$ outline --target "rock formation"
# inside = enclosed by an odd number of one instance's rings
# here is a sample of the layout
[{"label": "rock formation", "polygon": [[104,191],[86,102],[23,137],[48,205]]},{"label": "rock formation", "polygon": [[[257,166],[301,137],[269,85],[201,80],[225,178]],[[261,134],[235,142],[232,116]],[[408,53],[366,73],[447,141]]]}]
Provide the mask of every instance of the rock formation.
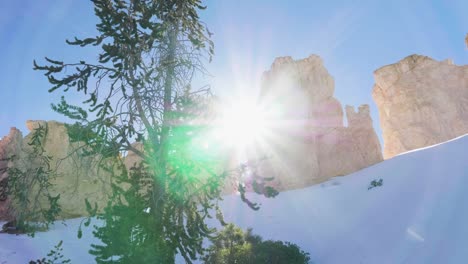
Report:
[{"label": "rock formation", "polygon": [[[275,176],[275,184],[278,189],[283,190],[303,187],[320,182],[335,176],[348,174],[381,161],[382,157],[380,145],[373,128],[368,105],[361,105],[356,112],[353,107],[347,106],[346,111],[348,126],[343,125],[343,110],[339,101],[333,97],[334,89],[334,81],[318,56],[311,56],[306,59],[295,61],[289,57],[277,58],[270,71],[264,73],[261,103],[278,114],[273,115],[270,129],[271,135],[265,138],[263,142],[250,150],[247,157],[267,157],[255,173],[263,177]],[[45,127],[47,132],[42,142],[46,155],[53,157],[50,163],[57,173],[51,180],[51,195],[60,194],[61,218],[68,218],[87,215],[84,202],[86,197],[93,205],[95,201],[101,209],[105,204],[110,190],[111,175],[99,169],[96,163],[99,157],[80,157],[80,142],[71,142],[66,125],[53,121],[27,121],[27,127],[31,131],[39,127]],[[20,158],[16,163],[0,161],[0,168],[13,166],[25,170],[35,165],[29,161],[26,154],[32,150],[28,144],[32,138],[32,133],[23,138],[18,130],[12,129],[9,135],[0,141],[0,160],[16,155]],[[14,213],[6,211],[9,200],[8,196],[0,202],[0,219],[9,219]],[[141,160],[135,153],[129,152],[123,162],[128,167]],[[0,181],[8,178],[7,173],[0,173]],[[135,148],[142,150],[142,146],[136,143]],[[227,187],[226,192],[232,192],[232,188]]]},{"label": "rock formation", "polygon": [[[56,175],[51,175],[50,182],[52,186],[49,190],[52,196],[60,194],[59,204],[60,204],[62,211],[59,218],[70,218],[87,215],[84,199],[87,198],[92,204],[97,203],[101,209],[107,204],[107,196],[110,192],[110,175],[97,166],[98,157],[84,157],[80,156],[80,147],[79,143],[71,143],[68,136],[67,129],[64,124],[53,121],[27,121],[27,127],[31,132],[40,126],[45,127],[46,134],[42,141],[42,145],[45,151],[45,155],[52,157],[50,164],[52,170],[56,171]],[[13,128],[8,136],[4,138],[0,141],[0,160],[16,156],[14,161],[0,163],[0,168],[13,167],[25,172],[35,168],[35,161],[31,159],[29,154],[32,152],[32,148],[29,144],[34,133],[30,133],[23,139],[20,132]],[[11,199],[4,199],[0,204],[0,219],[10,220],[14,213],[8,205]],[[42,196],[36,197],[32,191],[29,200],[34,201],[38,200],[41,206],[47,205],[47,198]],[[4,174],[0,173],[0,180],[8,181],[8,175],[4,170]]]},{"label": "rock formation", "polygon": [[318,56],[313,55],[305,59],[295,61],[290,57],[277,58],[268,72],[264,73],[261,95],[261,102],[267,109],[277,109],[280,114],[275,117],[275,126],[271,128],[272,136],[263,145],[268,147],[259,146],[255,148],[255,155],[264,155],[268,157],[261,168],[259,173],[266,176],[274,176],[279,189],[290,189],[303,187],[323,181],[335,176],[348,174],[382,161],[381,147],[377,136],[373,128],[368,105],[361,105],[356,113],[353,107],[347,106],[346,111],[348,126],[343,126],[343,110],[339,101],[333,97],[334,89],[334,80],[325,68],[322,61]]},{"label": "rock formation", "polygon": [[7,194],[7,187],[8,181],[6,168],[12,165],[12,161],[8,160],[12,153],[20,153],[23,138],[22,134],[19,130],[15,128],[11,128],[8,135],[0,139],[0,220],[10,220],[13,216],[13,212],[10,211],[10,200]]},{"label": "rock formation", "polygon": [[396,63],[380,68],[374,72],[375,84],[373,91],[373,97],[378,107],[384,142],[384,158],[390,158],[403,152],[439,143],[464,134],[468,133],[468,65],[462,66],[455,65],[449,60],[439,62],[425,56],[411,55]]}]

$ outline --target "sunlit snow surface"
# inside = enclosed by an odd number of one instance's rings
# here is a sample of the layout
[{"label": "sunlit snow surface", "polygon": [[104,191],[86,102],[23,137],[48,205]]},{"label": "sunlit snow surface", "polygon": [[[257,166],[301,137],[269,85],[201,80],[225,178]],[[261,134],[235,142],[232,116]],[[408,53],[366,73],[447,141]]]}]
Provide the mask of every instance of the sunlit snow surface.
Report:
[{"label": "sunlit snow surface", "polygon": [[[404,154],[345,177],[334,178],[327,182],[307,188],[281,193],[276,199],[267,199],[257,198],[262,204],[260,211],[252,211],[235,195],[226,197],[223,206],[226,220],[234,222],[244,228],[253,227],[255,233],[266,239],[284,240],[293,242],[310,253],[314,263],[465,263],[468,259],[468,135],[455,140],[429,148]],[[58,223],[56,228],[46,233],[38,233],[35,239],[24,236],[0,235],[0,263],[26,263],[31,259],[43,256],[60,240],[64,240],[64,254],[75,263],[94,263],[93,258],[87,253],[91,240],[95,243],[90,233],[85,233],[81,241],[75,237],[79,219],[67,221],[67,228]],[[383,186],[368,190],[369,183],[373,180],[383,179]]]}]

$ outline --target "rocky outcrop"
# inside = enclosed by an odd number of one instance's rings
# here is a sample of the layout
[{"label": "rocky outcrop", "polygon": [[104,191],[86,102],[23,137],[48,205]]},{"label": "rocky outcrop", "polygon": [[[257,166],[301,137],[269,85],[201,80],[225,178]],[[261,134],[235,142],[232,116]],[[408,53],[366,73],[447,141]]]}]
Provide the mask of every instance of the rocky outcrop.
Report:
[{"label": "rocky outcrop", "polygon": [[[0,164],[0,168],[13,167],[24,172],[32,171],[38,166],[37,161],[31,158],[32,148],[28,143],[31,142],[33,135],[32,131],[40,126],[45,127],[45,134],[42,140],[42,146],[45,150],[44,155],[52,157],[49,163],[54,173],[49,175],[49,181],[51,185],[49,189],[50,195],[53,196],[60,194],[59,204],[61,208],[60,218],[72,218],[87,215],[85,204],[85,197],[93,204],[97,203],[98,207],[102,208],[106,205],[110,191],[110,174],[101,169],[98,165],[98,162],[107,162],[97,157],[86,157],[82,155],[82,149],[80,143],[76,142],[72,143],[69,139],[67,129],[64,124],[53,121],[27,121],[27,126],[31,133],[22,139],[21,132],[13,128],[8,136],[0,141],[0,159],[10,158],[16,156],[14,160]],[[10,209],[7,203],[11,200],[7,198],[4,202],[0,201],[0,219],[11,220],[10,218],[14,215],[14,206]],[[44,196],[34,196],[38,187],[36,184],[30,194],[30,201],[38,201],[39,206],[47,206],[47,198]],[[3,173],[0,177],[0,179],[8,180],[8,173]],[[26,177],[32,177],[33,173],[29,174]]]},{"label": "rocky outcrop", "polygon": [[[277,58],[273,64],[271,70],[264,74],[261,96],[261,104],[276,113],[270,123],[269,133],[260,144],[249,149],[248,158],[266,157],[255,173],[263,177],[275,177],[275,187],[281,190],[305,187],[339,175],[345,175],[376,163],[382,160],[380,144],[373,128],[368,105],[361,105],[356,112],[352,106],[346,106],[347,126],[344,126],[344,113],[340,102],[334,96],[334,80],[323,65],[322,60],[317,56],[311,56],[306,59],[295,61],[289,57]],[[61,218],[68,218],[87,215],[84,202],[85,198],[102,208],[106,203],[110,192],[111,175],[98,167],[98,161],[107,162],[98,157],[81,156],[82,142],[71,142],[66,125],[53,121],[27,121],[27,127],[31,131],[39,127],[46,127],[46,133],[42,141],[45,154],[52,157],[50,163],[56,174],[50,178],[52,196],[60,194]],[[18,159],[16,163],[0,161],[0,167],[14,167],[24,170],[34,168],[36,162],[28,160],[28,155],[31,151],[31,147],[28,143],[32,140],[32,132],[23,139],[19,130],[13,129],[9,135],[0,141],[0,159],[17,155]],[[122,161],[128,168],[141,161],[139,156],[130,151]],[[8,198],[0,202],[0,217],[5,219],[15,214],[2,209],[8,208]],[[132,146],[143,152],[143,145],[136,143]],[[8,179],[8,174],[2,173],[0,179]],[[232,192],[233,188],[228,186],[225,192]],[[227,166],[233,165],[229,159]]]},{"label": "rocky outcrop", "polygon": [[274,61],[270,70],[264,73],[262,80],[262,86],[261,95],[263,103],[275,107],[280,108],[283,112],[285,117],[308,124],[312,126],[327,127],[338,127],[343,126],[343,112],[342,107],[339,101],[333,97],[334,91],[334,80],[325,68],[320,57],[313,55],[305,59],[296,61],[289,57],[282,57],[278,58]]},{"label": "rocky outcrop", "polygon": [[14,164],[13,163],[10,158],[12,153],[20,153],[23,138],[22,134],[19,130],[15,128],[11,128],[8,135],[0,139],[0,220],[11,220],[13,217],[13,213],[10,209],[11,200],[9,198],[7,194],[8,175],[6,169]]},{"label": "rocky outcrop", "polygon": [[350,106],[345,107],[349,126],[343,126],[343,110],[339,101],[333,97],[334,89],[334,80],[325,68],[320,57],[313,55],[305,59],[296,61],[289,57],[283,57],[275,60],[270,70],[264,74],[261,95],[261,103],[268,109],[276,109],[279,114],[274,119],[275,126],[271,128],[271,136],[263,143],[255,148],[255,155],[264,155],[268,157],[260,168],[260,175],[274,176],[279,189],[290,189],[303,187],[324,181],[332,177],[351,173],[381,161],[382,157],[380,144],[377,136],[373,128],[368,105],[361,105],[357,112]]},{"label": "rocky outcrop", "polygon": [[403,152],[439,143],[464,134],[468,133],[468,66],[456,66],[449,60],[439,62],[425,56],[411,55],[396,63],[380,68],[374,72],[375,84],[373,91],[373,97],[378,107],[384,142],[384,158],[390,158]]}]

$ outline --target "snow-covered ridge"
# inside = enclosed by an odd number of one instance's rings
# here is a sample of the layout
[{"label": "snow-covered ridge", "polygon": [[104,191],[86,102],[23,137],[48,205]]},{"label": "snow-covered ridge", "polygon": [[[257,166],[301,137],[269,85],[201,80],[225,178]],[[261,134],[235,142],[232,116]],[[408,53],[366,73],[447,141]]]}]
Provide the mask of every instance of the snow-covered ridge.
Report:
[{"label": "snow-covered ridge", "polygon": [[[418,151],[400,155],[345,177],[337,177],[321,184],[302,189],[284,192],[274,199],[255,198],[262,203],[261,211],[251,211],[236,195],[226,196],[223,205],[226,220],[234,222],[244,228],[253,227],[254,232],[268,239],[284,240],[294,242],[310,253],[314,263],[464,263],[468,257],[468,154],[468,134],[455,140]],[[96,243],[90,232],[85,234],[81,240],[76,239],[76,232],[80,219],[67,220],[68,228],[58,223],[53,230],[46,233],[37,233],[36,238],[0,234],[0,263],[26,263],[31,259],[42,257],[60,240],[64,240],[64,255],[75,263],[94,263],[93,257],[87,254],[91,242]],[[368,190],[371,181],[383,179],[383,185]]]},{"label": "snow-covered ridge", "polygon": [[[269,238],[292,241],[311,253],[312,259],[317,263],[465,263],[468,258],[468,202],[468,134],[455,140],[432,147],[398,156],[345,177],[337,177],[323,184],[299,190],[284,192],[275,200],[264,200],[262,209],[258,212],[250,212],[231,197],[227,197],[224,208],[231,208],[226,214],[226,220],[233,220],[242,227],[253,227],[255,232]],[[370,181],[383,179],[383,186],[369,189]]]}]

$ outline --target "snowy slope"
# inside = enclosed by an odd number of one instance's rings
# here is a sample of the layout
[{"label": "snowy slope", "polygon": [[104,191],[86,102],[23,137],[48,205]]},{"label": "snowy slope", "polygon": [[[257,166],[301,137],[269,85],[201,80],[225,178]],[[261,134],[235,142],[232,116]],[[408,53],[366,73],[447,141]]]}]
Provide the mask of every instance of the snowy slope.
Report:
[{"label": "snowy slope", "polygon": [[[345,177],[337,177],[321,185],[283,193],[276,200],[264,200],[262,209],[258,212],[250,212],[232,197],[226,198],[225,208],[232,209],[226,213],[226,220],[232,220],[242,227],[253,227],[255,232],[269,238],[293,241],[308,251],[315,263],[467,263],[468,259],[468,135],[455,140],[419,151],[415,151],[401,155]],[[371,180],[383,178],[383,186],[367,190]]]},{"label": "snowy slope", "polygon": [[[99,244],[99,240],[95,239],[91,232],[93,228],[84,229],[82,240],[77,238],[77,230],[82,219],[72,219],[66,221],[66,227],[63,223],[58,222],[47,232],[37,232],[34,238],[23,235],[19,235],[0,234],[0,264],[27,264],[31,260],[36,260],[45,257],[47,253],[57,245],[60,240],[63,240],[63,256],[72,260],[72,264],[81,264],[94,263],[94,256],[87,254],[91,244]],[[93,224],[97,222],[96,220]]]},{"label": "snowy slope", "polygon": [[[294,242],[310,253],[315,263],[466,263],[468,259],[468,135],[452,141],[429,148],[401,155],[345,177],[337,177],[325,183],[302,189],[282,193],[275,199],[255,198],[262,203],[261,211],[253,211],[247,208],[236,195],[227,196],[223,204],[226,220],[234,222],[244,228],[253,227],[254,233],[262,235],[266,239],[284,240]],[[44,256],[60,239],[64,240],[64,254],[75,263],[93,263],[93,258],[87,254],[92,235],[85,232],[83,240],[76,239],[76,232],[79,219],[67,220],[68,228],[58,224],[54,230],[40,234],[35,239],[22,236],[0,235],[0,263],[27,263],[27,260]],[[369,182],[383,178],[383,186],[368,190]]]}]

